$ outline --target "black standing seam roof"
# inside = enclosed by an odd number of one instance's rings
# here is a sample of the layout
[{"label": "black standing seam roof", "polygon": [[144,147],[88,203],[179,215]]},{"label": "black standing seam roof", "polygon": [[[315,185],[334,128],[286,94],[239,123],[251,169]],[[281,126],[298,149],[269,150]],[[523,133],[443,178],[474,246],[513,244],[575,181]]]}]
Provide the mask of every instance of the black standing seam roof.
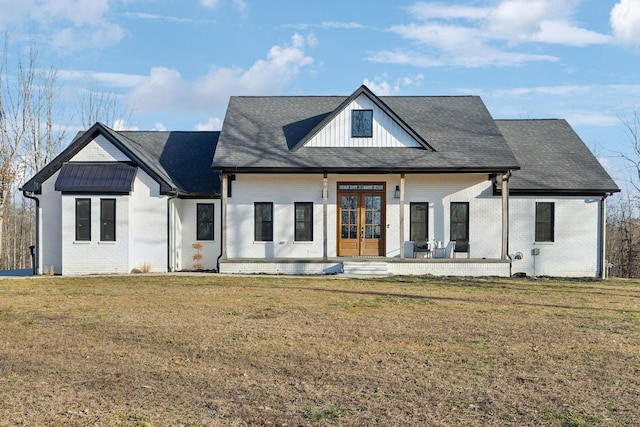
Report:
[{"label": "black standing seam roof", "polygon": [[100,194],[127,194],[131,192],[133,188],[133,184],[138,168],[124,163],[111,162],[103,163],[92,163],[72,162],[63,164],[55,184],[55,190],[63,192],[93,193]]}]

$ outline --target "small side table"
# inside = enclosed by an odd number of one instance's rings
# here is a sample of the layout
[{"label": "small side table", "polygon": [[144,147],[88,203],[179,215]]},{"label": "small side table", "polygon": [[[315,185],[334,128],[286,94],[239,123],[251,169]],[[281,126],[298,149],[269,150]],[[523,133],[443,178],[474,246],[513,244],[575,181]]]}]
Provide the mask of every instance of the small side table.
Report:
[{"label": "small side table", "polygon": [[442,248],[434,248],[433,251],[433,257],[436,258],[445,258],[447,249],[446,247]]}]

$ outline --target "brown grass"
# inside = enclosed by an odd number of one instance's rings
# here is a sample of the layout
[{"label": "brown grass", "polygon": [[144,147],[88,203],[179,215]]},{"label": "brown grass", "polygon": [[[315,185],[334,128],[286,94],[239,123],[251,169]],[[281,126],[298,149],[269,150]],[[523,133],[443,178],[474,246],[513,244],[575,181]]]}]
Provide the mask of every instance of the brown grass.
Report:
[{"label": "brown grass", "polygon": [[213,275],[192,277],[146,276],[0,280],[0,425],[165,426],[254,425],[436,425],[627,426],[640,424],[640,281],[572,282],[483,279],[455,280],[396,278],[381,280],[345,280],[306,278],[227,277]]}]

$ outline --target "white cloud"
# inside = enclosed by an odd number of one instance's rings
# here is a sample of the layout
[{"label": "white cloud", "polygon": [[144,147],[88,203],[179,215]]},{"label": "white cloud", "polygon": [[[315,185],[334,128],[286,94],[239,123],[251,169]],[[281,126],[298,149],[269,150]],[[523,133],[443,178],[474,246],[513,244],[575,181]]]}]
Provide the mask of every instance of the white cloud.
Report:
[{"label": "white cloud", "polygon": [[209,110],[225,106],[230,95],[268,95],[280,93],[289,82],[298,75],[301,69],[313,62],[312,58],[305,55],[304,48],[314,40],[296,34],[292,38],[292,45],[274,46],[269,50],[266,59],[259,59],[248,70],[236,67],[228,68],[211,68],[208,73],[192,81],[185,80],[179,71],[162,67],[154,67],[146,78],[133,88],[129,95],[130,103],[134,111],[181,110]]},{"label": "white cloud", "polygon": [[216,117],[209,117],[207,122],[204,123],[200,122],[196,124],[195,129],[195,130],[200,131],[217,131],[221,129],[222,125],[222,121],[220,118]]},{"label": "white cloud", "polygon": [[138,131],[139,129],[138,127],[134,126],[131,125],[127,123],[122,119],[117,119],[119,120],[115,120],[114,125],[113,123],[112,129],[116,131]]},{"label": "white cloud", "polygon": [[214,8],[218,6],[220,4],[221,0],[200,0],[201,7],[202,6],[208,8]]},{"label": "white cloud", "polygon": [[355,22],[349,22],[329,21],[325,21],[320,24],[320,27],[326,29],[359,29],[366,28],[362,24]]},{"label": "white cloud", "polygon": [[114,45],[122,40],[125,34],[124,29],[118,24],[109,20],[110,0],[0,0],[0,23],[11,23],[14,29],[20,29],[24,24],[36,25],[40,39],[50,41],[52,48],[56,49],[57,53],[68,54],[84,49],[98,49]]},{"label": "white cloud", "polygon": [[442,19],[450,20],[453,19],[470,19],[475,20],[485,18],[491,10],[490,8],[468,6],[452,5],[428,3],[415,3],[407,8],[409,12],[419,20]]},{"label": "white cloud", "polygon": [[409,50],[405,47],[401,50],[387,50],[370,54],[369,59],[375,62],[399,63],[425,67],[444,66],[465,67],[514,66],[533,61],[558,61],[556,57],[544,54],[513,51],[516,46],[534,43],[557,44],[569,46],[585,46],[611,42],[610,36],[579,27],[571,20],[581,0],[502,0],[492,7],[482,7],[425,2],[415,3],[407,8],[416,22],[389,27],[389,31],[415,43],[417,47]]},{"label": "white cloud", "polygon": [[610,16],[610,22],[615,37],[621,42],[625,44],[636,45],[640,45],[640,0],[621,0],[613,7]]},{"label": "white cloud", "polygon": [[51,39],[51,43],[54,49],[65,54],[69,54],[86,49],[92,49],[109,47],[118,43],[124,38],[125,32],[119,25],[112,24],[106,22],[90,27],[69,27],[55,32]]},{"label": "white cloud", "polygon": [[116,88],[131,88],[142,83],[146,77],[141,75],[118,73],[96,72],[92,71],[74,70],[59,70],[57,75],[60,80],[72,81],[82,83],[95,83],[99,85],[103,85]]},{"label": "white cloud", "polygon": [[598,127],[617,126],[620,124],[620,118],[604,113],[596,111],[569,111],[564,114],[564,118],[573,126],[594,126]]},{"label": "white cloud", "polygon": [[421,73],[413,77],[405,76],[407,77],[398,78],[391,82],[388,81],[388,77],[386,74],[382,76],[377,76],[370,80],[365,78],[363,82],[372,92],[378,96],[385,96],[396,95],[402,92],[402,87],[417,86],[423,81],[424,77]]}]

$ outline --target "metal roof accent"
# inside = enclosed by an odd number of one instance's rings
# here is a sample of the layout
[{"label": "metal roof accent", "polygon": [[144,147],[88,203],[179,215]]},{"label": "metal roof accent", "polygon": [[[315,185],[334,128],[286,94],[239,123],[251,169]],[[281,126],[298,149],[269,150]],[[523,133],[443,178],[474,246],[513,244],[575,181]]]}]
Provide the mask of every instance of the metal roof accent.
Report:
[{"label": "metal roof accent", "polygon": [[102,194],[129,194],[133,188],[133,184],[138,168],[125,163],[115,162],[70,162],[62,165],[60,172],[55,183],[55,190],[63,192]]}]

